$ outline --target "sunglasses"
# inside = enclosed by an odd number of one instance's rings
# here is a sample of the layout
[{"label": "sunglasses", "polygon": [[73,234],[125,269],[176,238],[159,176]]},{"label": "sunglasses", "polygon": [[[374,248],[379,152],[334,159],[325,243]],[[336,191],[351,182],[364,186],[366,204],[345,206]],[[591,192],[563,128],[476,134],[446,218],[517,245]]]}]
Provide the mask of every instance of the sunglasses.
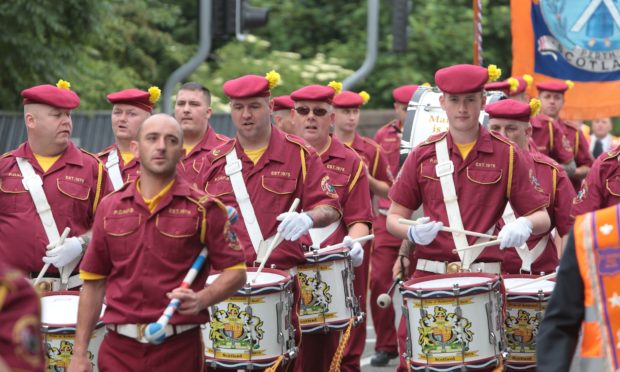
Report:
[{"label": "sunglasses", "polygon": [[312,111],[315,117],[322,117],[326,115],[328,112],[326,109],[322,108],[315,108],[311,109],[307,107],[299,107],[295,108],[295,111],[302,116],[306,116]]}]

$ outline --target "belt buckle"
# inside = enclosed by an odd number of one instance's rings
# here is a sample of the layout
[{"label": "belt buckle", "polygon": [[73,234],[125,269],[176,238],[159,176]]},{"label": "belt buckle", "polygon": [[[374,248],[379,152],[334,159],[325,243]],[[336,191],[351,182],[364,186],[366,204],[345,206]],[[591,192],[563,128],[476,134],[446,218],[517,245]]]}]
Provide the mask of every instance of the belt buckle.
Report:
[{"label": "belt buckle", "polygon": [[145,339],[145,330],[147,326],[147,324],[136,324],[137,330],[136,340],[139,342],[143,342],[141,341]]},{"label": "belt buckle", "polygon": [[462,263],[458,261],[453,262],[447,263],[446,268],[446,272],[449,273],[458,273],[462,271]]}]

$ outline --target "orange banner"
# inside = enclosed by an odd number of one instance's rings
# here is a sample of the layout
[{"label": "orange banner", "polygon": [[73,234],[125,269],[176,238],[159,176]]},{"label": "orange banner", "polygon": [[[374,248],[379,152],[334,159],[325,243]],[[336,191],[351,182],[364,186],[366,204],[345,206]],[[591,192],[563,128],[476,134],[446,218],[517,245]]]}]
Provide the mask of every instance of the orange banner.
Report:
[{"label": "orange banner", "polygon": [[[511,0],[512,48],[513,55],[512,76],[532,75],[535,83],[553,80],[571,80],[575,83],[574,87],[565,94],[565,104],[561,116],[567,119],[591,119],[608,116],[620,116],[620,17],[616,2],[600,0],[572,0],[556,1],[534,0]],[[534,97],[538,94],[533,86],[528,93]]]}]

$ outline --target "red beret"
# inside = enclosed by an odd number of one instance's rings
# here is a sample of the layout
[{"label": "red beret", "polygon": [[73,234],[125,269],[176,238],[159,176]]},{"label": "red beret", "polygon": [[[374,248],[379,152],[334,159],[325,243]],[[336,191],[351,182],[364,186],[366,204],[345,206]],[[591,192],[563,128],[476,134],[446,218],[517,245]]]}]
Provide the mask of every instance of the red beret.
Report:
[{"label": "red beret", "polygon": [[406,104],[408,104],[416,90],[418,89],[418,85],[410,84],[412,85],[404,85],[396,88],[392,91],[392,95],[395,102]]},{"label": "red beret", "polygon": [[78,107],[80,103],[80,98],[76,93],[69,89],[60,88],[47,84],[45,85],[40,85],[29,88],[22,91],[21,95],[23,98],[23,104],[43,104],[62,109],[67,109],[72,110]]},{"label": "red beret", "polygon": [[438,70],[435,75],[435,81],[440,90],[445,93],[452,94],[463,94],[481,92],[489,79],[489,73],[487,69],[481,66],[465,64],[461,64],[443,68]]},{"label": "red beret", "polygon": [[247,75],[225,82],[223,88],[224,93],[231,99],[239,99],[255,97],[267,97],[270,95],[269,82],[264,76],[254,75]]},{"label": "red beret", "polygon": [[484,89],[488,91],[500,91],[508,95],[509,93],[510,88],[510,84],[506,81],[503,81],[499,82],[494,82],[486,84],[485,83]]},{"label": "red beret", "polygon": [[485,110],[488,114],[490,119],[491,118],[510,119],[523,122],[529,122],[531,114],[531,106],[527,103],[511,99],[506,99],[491,103],[485,106]]},{"label": "red beret", "polygon": [[537,83],[536,86],[539,91],[549,91],[553,92],[562,93],[566,92],[569,88],[569,87],[567,83],[563,81],[549,81],[551,82],[547,82]]},{"label": "red beret", "polygon": [[272,111],[289,110],[294,109],[294,101],[287,95],[283,96],[274,97],[272,100]]},{"label": "red beret", "polygon": [[329,86],[317,85],[310,85],[301,88],[293,92],[290,96],[293,101],[323,101],[321,102],[331,103],[335,93],[335,89]]},{"label": "red beret", "polygon": [[364,104],[364,100],[360,94],[349,91],[344,91],[333,98],[332,106],[339,108],[359,108]]},{"label": "red beret", "polygon": [[150,96],[149,92],[148,92],[133,88],[118,92],[112,93],[107,96],[108,101],[113,104],[126,104],[131,105],[151,113],[154,107],[154,103],[150,102]]}]

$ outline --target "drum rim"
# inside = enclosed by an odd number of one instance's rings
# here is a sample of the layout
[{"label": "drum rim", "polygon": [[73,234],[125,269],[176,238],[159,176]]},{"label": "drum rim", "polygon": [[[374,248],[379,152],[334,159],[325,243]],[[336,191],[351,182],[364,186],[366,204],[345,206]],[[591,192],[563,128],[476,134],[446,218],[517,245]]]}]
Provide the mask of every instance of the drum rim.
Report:
[{"label": "drum rim", "polygon": [[464,285],[459,285],[459,289],[466,289],[480,286],[489,283],[493,283],[500,280],[500,276],[496,274],[484,273],[454,273],[450,274],[441,274],[433,275],[410,279],[402,285],[402,289],[410,291],[419,291],[426,292],[452,290],[452,286],[428,288],[416,288],[412,285],[433,280],[454,278],[477,277],[488,279],[479,283],[475,283]]},{"label": "drum rim", "polygon": [[[77,314],[76,317],[76,323],[49,323],[43,322],[43,298],[47,297],[58,296],[73,296],[78,298],[78,305],[79,303],[79,299],[80,291],[72,290],[59,290],[57,291],[47,291],[40,294],[41,322],[41,326],[51,329],[64,328],[71,328],[75,329],[77,326]],[[105,325],[102,321],[106,308],[106,304],[103,302],[101,315],[99,320],[96,324],[95,329],[99,329]],[[48,331],[43,333],[49,333]]]},{"label": "drum rim", "polygon": [[[538,301],[539,291],[525,291],[511,292],[506,284],[506,279],[535,279],[541,277],[537,275],[525,274],[508,274],[503,276],[507,299],[510,297],[516,297],[520,299],[524,297],[533,297]],[[551,296],[553,289],[550,291],[542,291],[543,295],[547,298]],[[555,286],[555,277],[550,279],[546,279],[545,281],[553,282]]]},{"label": "drum rim", "polygon": [[[272,274],[280,275],[282,277],[279,281],[257,284],[253,284],[249,293],[244,292],[244,288],[250,282],[247,280],[243,287],[236,291],[231,297],[245,296],[250,295],[263,295],[268,294],[267,292],[255,293],[253,292],[263,289],[270,288],[274,288],[273,292],[268,293],[275,293],[281,291],[280,287],[286,287],[292,284],[293,280],[291,274],[287,271],[269,268],[263,268],[261,272]],[[258,271],[258,267],[249,267],[245,270],[248,272],[254,272]],[[205,286],[211,285],[211,283],[206,282]],[[210,274],[209,277],[220,274]],[[227,301],[225,300],[220,302]]]}]

